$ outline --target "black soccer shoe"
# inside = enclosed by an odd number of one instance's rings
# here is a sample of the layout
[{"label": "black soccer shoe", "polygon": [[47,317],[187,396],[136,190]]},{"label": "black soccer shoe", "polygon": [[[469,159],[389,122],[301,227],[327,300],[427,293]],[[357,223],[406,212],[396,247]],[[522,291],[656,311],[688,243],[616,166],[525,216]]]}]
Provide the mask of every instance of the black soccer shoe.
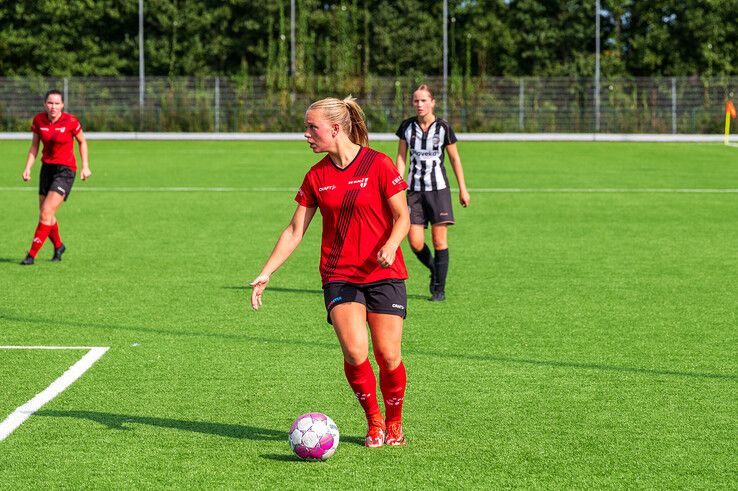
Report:
[{"label": "black soccer shoe", "polygon": [[62,259],[62,254],[65,252],[66,248],[64,244],[62,243],[60,247],[54,249],[54,254],[51,260],[53,262],[60,262]]},{"label": "black soccer shoe", "polygon": [[33,256],[32,256],[29,254],[28,254],[25,259],[20,262],[21,265],[33,265],[35,261]]},{"label": "black soccer shoe", "polygon": [[434,302],[445,301],[445,292],[443,291],[438,291],[434,292],[429,300],[430,301]]}]

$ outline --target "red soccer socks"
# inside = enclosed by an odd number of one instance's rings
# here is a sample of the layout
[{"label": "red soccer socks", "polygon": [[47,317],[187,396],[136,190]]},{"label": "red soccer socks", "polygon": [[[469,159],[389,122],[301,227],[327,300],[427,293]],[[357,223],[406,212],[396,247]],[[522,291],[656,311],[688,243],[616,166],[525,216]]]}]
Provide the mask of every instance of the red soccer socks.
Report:
[{"label": "red soccer socks", "polygon": [[59,222],[55,222],[51,227],[48,236],[50,240],[51,240],[53,244],[55,249],[61,248],[62,243],[59,232],[58,223]]},{"label": "red soccer socks", "polygon": [[385,405],[385,415],[387,424],[398,423],[402,421],[402,409],[405,392],[406,382],[406,372],[404,364],[401,362],[393,371],[385,370],[380,370],[380,386]]},{"label": "red soccer socks", "polygon": [[347,379],[350,385],[366,414],[368,419],[378,415],[381,419],[381,413],[378,404],[376,394],[376,379],[371,365],[368,359],[358,365],[353,365],[344,360],[344,371]]},{"label": "red soccer socks", "polygon": [[47,238],[53,226],[44,224],[39,221],[34,237],[31,247],[28,254],[32,257],[35,258],[38,252],[43,245]]}]

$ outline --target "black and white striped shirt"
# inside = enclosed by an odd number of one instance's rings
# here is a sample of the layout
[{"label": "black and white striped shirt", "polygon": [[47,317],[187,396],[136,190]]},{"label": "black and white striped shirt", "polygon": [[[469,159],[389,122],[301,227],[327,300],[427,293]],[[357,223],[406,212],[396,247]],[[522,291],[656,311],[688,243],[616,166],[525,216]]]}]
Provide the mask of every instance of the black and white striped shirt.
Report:
[{"label": "black and white striped shirt", "polygon": [[427,131],[423,132],[416,116],[403,121],[395,134],[407,143],[410,155],[410,163],[408,167],[408,175],[407,180],[410,191],[429,191],[446,189],[449,185],[444,164],[445,146],[456,143],[457,139],[450,125],[444,119],[437,119],[430,124]]}]

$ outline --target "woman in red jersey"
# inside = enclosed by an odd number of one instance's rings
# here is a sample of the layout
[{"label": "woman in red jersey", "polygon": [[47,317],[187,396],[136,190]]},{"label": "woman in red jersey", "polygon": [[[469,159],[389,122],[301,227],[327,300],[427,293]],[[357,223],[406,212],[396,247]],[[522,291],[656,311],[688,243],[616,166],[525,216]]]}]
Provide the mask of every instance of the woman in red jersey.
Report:
[{"label": "woman in red jersey", "polygon": [[46,112],[37,113],[32,122],[33,138],[22,177],[25,182],[31,180],[31,169],[36,160],[39,147],[39,142],[43,142],[42,163],[39,185],[39,204],[40,208],[39,221],[30,250],[21,265],[34,265],[35,257],[48,236],[55,246],[52,261],[59,262],[66,249],[60,238],[58,225],[55,215],[62,203],[68,199],[74,180],[77,168],[74,153],[74,138],[78,142],[82,165],[80,176],[84,180],[90,177],[87,144],[79,121],[73,116],[63,111],[64,105],[62,93],[56,90],[50,90],[45,97]]},{"label": "woman in red jersey", "polygon": [[[409,229],[409,215],[404,190],[408,187],[388,156],[367,147],[368,135],[362,110],[352,97],[343,100],[328,98],[313,103],[306,112],[304,135],[313,152],[328,154],[308,171],[296,196],[297,209],[258,276],[252,283],[251,307],[258,309],[262,303],[262,296],[271,276],[297,247],[317,210],[323,215],[323,227],[320,269],[329,324],[333,325],[343,352],[345,376],[366,414],[369,429],[364,442],[367,447],[406,444],[402,426],[402,410],[406,381],[406,372],[401,356],[401,336],[407,305],[405,283],[407,273],[399,246]],[[375,374],[368,358],[368,322],[375,358],[379,368],[379,385],[384,399],[386,420],[382,416],[378,405]]]}]

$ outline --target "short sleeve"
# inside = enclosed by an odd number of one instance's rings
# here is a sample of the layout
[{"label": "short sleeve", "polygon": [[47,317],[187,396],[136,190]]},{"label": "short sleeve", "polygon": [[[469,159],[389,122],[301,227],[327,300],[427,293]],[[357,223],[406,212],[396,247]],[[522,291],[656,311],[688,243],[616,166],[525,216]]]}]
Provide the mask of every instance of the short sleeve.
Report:
[{"label": "short sleeve", "polygon": [[34,117],[32,121],[31,127],[31,131],[36,134],[41,135],[41,132],[37,117]]},{"label": "short sleeve", "polygon": [[408,125],[408,120],[404,120],[400,125],[395,134],[398,138],[403,139],[405,138],[405,131]]},{"label": "short sleeve", "polygon": [[444,146],[445,146],[457,143],[457,138],[453,130],[449,124],[445,124],[445,133]]},{"label": "short sleeve", "polygon": [[381,159],[378,163],[378,174],[381,193],[383,198],[387,199],[408,188],[407,184],[403,178],[398,172],[391,159],[387,155],[382,155]]},{"label": "short sleeve", "polygon": [[300,205],[304,206],[308,208],[314,208],[318,206],[318,202],[316,194],[314,189],[309,178],[311,173],[307,173],[305,177],[302,184],[299,189],[295,197],[295,201]]},{"label": "short sleeve", "polygon": [[73,129],[71,131],[72,136],[76,136],[82,129],[80,122],[75,118],[73,117],[71,121]]}]

